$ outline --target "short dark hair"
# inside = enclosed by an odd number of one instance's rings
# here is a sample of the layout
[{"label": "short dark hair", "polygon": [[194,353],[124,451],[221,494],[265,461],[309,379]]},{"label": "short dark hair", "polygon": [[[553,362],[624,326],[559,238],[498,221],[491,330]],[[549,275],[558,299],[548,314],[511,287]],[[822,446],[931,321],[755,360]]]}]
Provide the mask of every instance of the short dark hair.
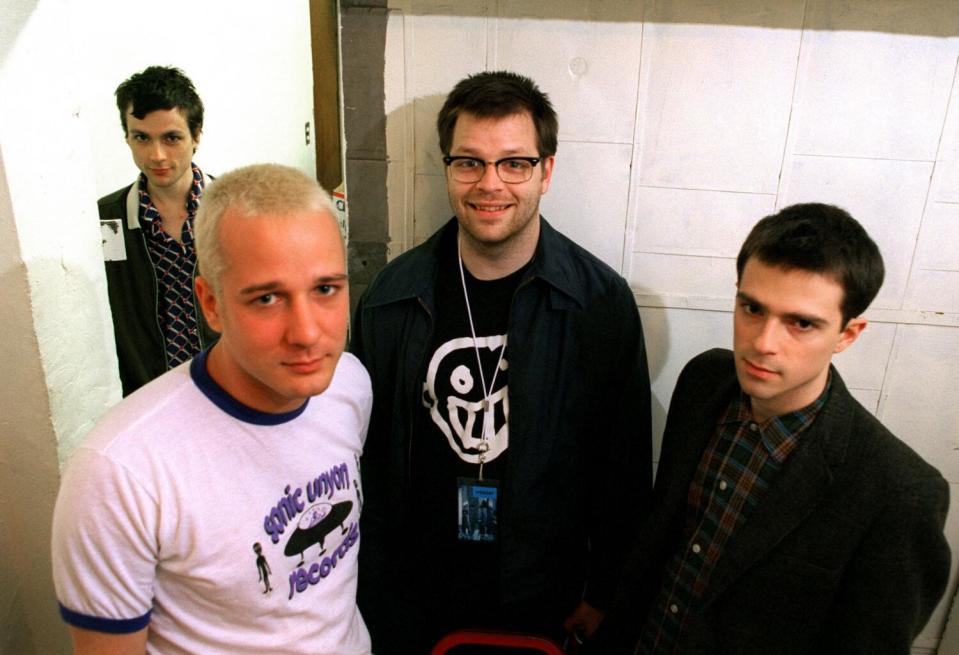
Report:
[{"label": "short dark hair", "polygon": [[482,118],[499,118],[529,112],[537,132],[537,149],[540,157],[554,156],[557,149],[558,119],[548,98],[530,78],[508,71],[488,71],[471,75],[457,83],[448,96],[437,118],[437,125],[441,153],[449,156],[455,125],[460,113],[467,113]]},{"label": "short dark hair", "polygon": [[753,257],[766,264],[787,269],[799,269],[832,277],[843,287],[844,295],[840,308],[844,328],[850,319],[860,316],[876,296],[884,280],[884,265],[880,251],[863,227],[846,211],[833,205],[814,203],[794,204],[760,220],[753,228],[744,243],[737,258],[737,283],[741,278],[747,261]]},{"label": "short dark hair", "polygon": [[149,113],[156,110],[168,110],[177,108],[183,112],[194,141],[199,137],[203,124],[203,104],[190,79],[179,68],[158,66],[150,66],[143,71],[133,75],[118,86],[115,93],[124,134],[128,132],[126,114],[128,108],[134,117],[141,120]]}]

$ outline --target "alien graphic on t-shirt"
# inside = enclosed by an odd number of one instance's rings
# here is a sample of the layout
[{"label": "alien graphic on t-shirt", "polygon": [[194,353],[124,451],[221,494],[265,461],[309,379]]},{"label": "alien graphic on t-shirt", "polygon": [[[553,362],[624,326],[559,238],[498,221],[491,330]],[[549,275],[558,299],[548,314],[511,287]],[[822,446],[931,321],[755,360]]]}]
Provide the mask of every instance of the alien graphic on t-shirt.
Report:
[{"label": "alien graphic on t-shirt", "polygon": [[262,548],[260,542],[253,543],[253,549],[257,556],[256,559],[256,564],[259,576],[259,580],[263,582],[265,586],[264,595],[272,591],[269,580],[269,574],[271,574],[271,570],[265,557],[262,553]]}]

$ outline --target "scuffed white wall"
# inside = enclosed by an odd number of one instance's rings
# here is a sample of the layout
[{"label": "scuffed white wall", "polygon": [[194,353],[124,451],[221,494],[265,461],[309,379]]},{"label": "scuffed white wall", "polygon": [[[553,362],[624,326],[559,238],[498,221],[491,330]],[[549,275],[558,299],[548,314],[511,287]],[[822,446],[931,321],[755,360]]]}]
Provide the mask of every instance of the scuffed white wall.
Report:
[{"label": "scuffed white wall", "polygon": [[305,144],[304,124],[313,120],[308,0],[273,5],[216,0],[200,3],[175,0],[159,5],[138,0],[4,0],[0,28],[0,279],[0,313],[4,327],[0,355],[5,374],[0,391],[0,609],[0,654],[69,653],[68,633],[58,617],[50,570],[50,524],[61,464],[100,415],[120,397],[96,212],[96,198],[132,181],[137,173],[123,138],[112,92],[123,79],[150,64],[179,65],[193,79],[206,105],[206,127],[196,162],[212,174],[257,161],[278,161],[315,174],[314,146]]},{"label": "scuffed white wall", "polygon": [[[112,328],[103,320],[106,313],[96,222],[90,151],[80,127],[75,81],[64,62],[73,60],[67,2],[7,2],[0,53],[0,147],[2,154],[2,202],[0,206],[0,232],[2,236],[0,302],[4,326],[3,358],[5,374],[0,401],[0,550],[0,642],[6,653],[65,652],[67,641],[57,615],[49,559],[50,520],[58,482],[58,442],[73,443],[118,393],[118,386],[103,372],[116,358],[105,350]],[[59,57],[49,47],[50,42],[60,44]]]},{"label": "scuffed white wall", "polygon": [[[106,303],[96,211],[96,196],[91,184],[93,169],[90,142],[84,131],[76,75],[63,61],[77,61],[69,17],[70,4],[65,0],[48,0],[37,3],[3,63],[0,138],[21,254],[27,272],[35,331],[47,384],[53,426],[63,452],[68,452],[109,405],[119,399],[119,385],[104,372],[115,368],[115,354],[111,350],[112,328]],[[52,56],[50,42],[61,43],[60,56]]]},{"label": "scuffed white wall", "polygon": [[84,65],[77,70],[82,107],[93,149],[97,197],[130,183],[137,173],[124,139],[113,92],[124,79],[152,64],[180,67],[193,82],[205,105],[204,130],[195,160],[201,168],[215,175],[246,164],[269,161],[288,164],[316,176],[315,147],[305,143],[304,126],[313,120],[313,87],[309,0],[286,0],[282,3],[168,0],[160,5],[142,0],[74,0],[74,35],[83,42]]},{"label": "scuffed white wall", "polygon": [[3,337],[0,341],[0,361],[4,362],[4,379],[0,386],[0,552],[4,553],[0,566],[0,653],[65,652],[65,637],[56,630],[56,609],[49,596],[52,586],[49,558],[50,518],[59,478],[55,437],[36,335],[34,331],[30,292],[26,269],[20,256],[4,159],[0,153],[0,309],[2,313]]},{"label": "scuffed white wall", "polygon": [[49,559],[50,517],[59,479],[55,437],[31,311],[30,291],[25,268],[20,260],[16,229],[12,221],[9,190],[0,159],[0,303],[3,309],[3,337],[0,341],[0,361],[4,361],[4,381],[0,386],[0,548],[4,555],[0,570],[0,653],[64,653],[65,637],[56,627],[58,620],[50,595],[52,584]]},{"label": "scuffed white wall", "polygon": [[[867,316],[872,321],[859,342],[835,361],[855,396],[950,480],[953,499],[959,498],[959,205],[959,15],[954,2],[906,3],[894,0],[864,2],[731,0],[707,3],[675,0],[391,0],[385,65],[391,249],[393,255],[425,239],[450,216],[434,122],[446,93],[458,79],[481,70],[511,69],[531,76],[552,98],[560,116],[560,142],[552,184],[541,211],[555,225],[609,263],[631,282],[643,318],[652,374],[656,454],[671,393],[682,365],[706,347],[730,346],[736,253],[751,226],[760,218],[794,202],[821,201],[842,205],[861,221],[877,241],[887,262],[887,280]],[[934,650],[955,588],[955,568],[947,596],[914,646],[916,654]],[[954,501],[946,532],[955,553],[959,551],[959,502]]]}]

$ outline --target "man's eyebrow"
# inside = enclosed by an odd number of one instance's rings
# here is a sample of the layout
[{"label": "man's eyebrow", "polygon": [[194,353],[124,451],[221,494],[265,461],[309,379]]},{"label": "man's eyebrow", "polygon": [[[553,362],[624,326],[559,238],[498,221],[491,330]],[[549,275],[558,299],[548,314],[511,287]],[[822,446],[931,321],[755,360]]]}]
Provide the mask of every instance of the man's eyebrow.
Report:
[{"label": "man's eyebrow", "polygon": [[[270,281],[247,286],[243,288],[239,291],[239,295],[248,295],[252,294],[273,292],[282,288],[282,284],[278,281]],[[348,277],[345,273],[333,274],[335,275],[320,276],[313,281],[314,286],[328,284],[345,281]]]},{"label": "man's eyebrow", "polygon": [[[454,157],[463,156],[483,160],[482,157],[478,156],[476,149],[466,146],[456,149],[462,151],[458,153],[452,152],[449,155]],[[531,156],[529,155],[523,154],[524,149],[520,147],[515,148],[506,148],[502,157],[498,157],[497,160],[507,158]]]},{"label": "man's eyebrow", "polygon": [[274,291],[280,287],[279,281],[271,281],[263,283],[251,285],[240,289],[239,295],[246,295]]},{"label": "man's eyebrow", "polygon": [[317,285],[322,284],[326,284],[330,283],[343,281],[348,279],[348,275],[344,273],[335,274],[326,276],[322,276],[313,281]]},{"label": "man's eyebrow", "polygon": [[807,322],[815,326],[820,327],[824,326],[828,324],[828,320],[812,315],[805,315],[793,313],[787,313],[782,316],[787,319],[794,322],[801,321]]},{"label": "man's eyebrow", "polygon": [[[824,318],[813,315],[806,315],[793,312],[782,314],[783,318],[793,322],[800,321],[808,322],[818,327],[819,326],[827,325],[828,321]],[[736,293],[737,299],[750,304],[755,305],[761,309],[765,309],[765,306],[759,301],[745,293],[740,291]]]},{"label": "man's eyebrow", "polygon": [[763,307],[762,303],[745,293],[741,291],[737,291],[736,298],[740,300],[756,305],[760,307]]}]

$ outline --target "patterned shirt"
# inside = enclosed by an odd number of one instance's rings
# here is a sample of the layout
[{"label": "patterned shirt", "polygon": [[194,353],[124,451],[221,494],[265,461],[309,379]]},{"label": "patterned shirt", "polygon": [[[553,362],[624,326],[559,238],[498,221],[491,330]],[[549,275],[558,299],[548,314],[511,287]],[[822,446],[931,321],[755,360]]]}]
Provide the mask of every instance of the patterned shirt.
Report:
[{"label": "patterned shirt", "polygon": [[643,654],[670,655],[681,652],[678,648],[689,620],[708,587],[710,577],[734,532],[745,524],[750,513],[763,498],[789,455],[797,446],[799,436],[811,425],[827,398],[831,380],[831,374],[825,389],[816,401],[800,410],[759,423],[753,421],[748,396],[742,393],[733,399],[719,421],[689,488],[684,530],[678,549],[668,563],[661,588],[648,618],[636,651]]},{"label": "patterned shirt", "polygon": [[186,201],[187,217],[181,233],[182,242],[175,239],[164,231],[160,214],[147,193],[147,177],[141,173],[138,186],[140,200],[139,209],[139,219],[145,233],[148,251],[155,270],[157,285],[157,315],[164,338],[168,369],[192,358],[201,348],[197,309],[195,305],[193,291],[193,278],[196,262],[194,246],[193,221],[204,186],[202,171],[192,164],[193,182]]}]

